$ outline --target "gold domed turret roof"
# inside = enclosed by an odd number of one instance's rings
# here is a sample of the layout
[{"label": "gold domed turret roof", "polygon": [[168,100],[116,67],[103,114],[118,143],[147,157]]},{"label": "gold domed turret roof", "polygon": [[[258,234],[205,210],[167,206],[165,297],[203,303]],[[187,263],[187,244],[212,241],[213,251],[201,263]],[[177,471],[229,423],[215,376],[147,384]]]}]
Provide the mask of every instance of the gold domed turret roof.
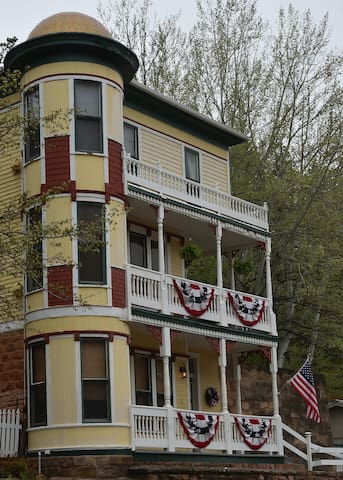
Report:
[{"label": "gold domed turret roof", "polygon": [[29,40],[38,37],[50,34],[71,32],[86,33],[98,35],[110,38],[112,37],[108,30],[97,20],[85,14],[77,12],[61,12],[48,17],[40,22],[31,32],[28,37]]}]

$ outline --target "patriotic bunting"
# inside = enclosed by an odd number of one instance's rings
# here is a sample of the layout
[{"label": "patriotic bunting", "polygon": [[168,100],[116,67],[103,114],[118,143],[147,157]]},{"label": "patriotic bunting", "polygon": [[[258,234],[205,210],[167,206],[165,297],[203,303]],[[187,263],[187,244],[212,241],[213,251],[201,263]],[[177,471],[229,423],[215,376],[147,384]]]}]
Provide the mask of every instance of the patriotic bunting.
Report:
[{"label": "patriotic bunting", "polygon": [[235,422],[238,429],[245,443],[253,450],[259,450],[267,441],[271,431],[271,419],[261,419],[241,417],[234,417]]},{"label": "patriotic bunting", "polygon": [[193,283],[189,283],[184,280],[177,281],[173,278],[173,283],[176,290],[181,303],[185,309],[190,315],[197,317],[203,315],[207,311],[211,304],[214,296],[214,288],[210,288]]},{"label": "patriotic bunting", "polygon": [[253,326],[257,324],[261,319],[265,309],[265,300],[236,293],[229,293],[228,294],[230,302],[240,321],[246,326]]},{"label": "patriotic bunting", "polygon": [[205,448],[210,444],[214,437],[217,431],[219,424],[219,415],[198,414],[178,411],[177,414],[180,422],[186,435],[189,440],[195,447],[200,448]]}]

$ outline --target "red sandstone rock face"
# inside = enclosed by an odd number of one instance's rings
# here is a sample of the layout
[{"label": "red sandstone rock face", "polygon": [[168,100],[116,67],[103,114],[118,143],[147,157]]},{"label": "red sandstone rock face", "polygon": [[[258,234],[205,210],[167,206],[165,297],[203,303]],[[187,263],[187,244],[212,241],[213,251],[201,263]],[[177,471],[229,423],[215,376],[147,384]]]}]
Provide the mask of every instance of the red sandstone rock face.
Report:
[{"label": "red sandstone rock face", "polygon": [[23,409],[24,401],[24,354],[25,350],[24,345],[24,334],[23,330],[17,330],[0,333],[0,409],[5,408],[18,408]]}]

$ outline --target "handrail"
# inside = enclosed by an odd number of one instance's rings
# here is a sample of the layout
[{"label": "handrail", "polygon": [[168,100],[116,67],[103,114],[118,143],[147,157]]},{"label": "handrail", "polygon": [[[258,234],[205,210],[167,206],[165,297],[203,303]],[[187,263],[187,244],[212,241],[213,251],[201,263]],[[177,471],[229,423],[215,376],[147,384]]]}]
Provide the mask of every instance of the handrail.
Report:
[{"label": "handrail", "polygon": [[140,160],[135,159],[126,153],[122,156],[124,161],[123,174],[124,188],[127,189],[127,184],[132,183],[181,200],[194,205],[199,206],[230,217],[247,224],[262,228],[268,231],[268,210],[266,205],[261,206],[233,196],[212,187],[197,183],[162,169],[160,165],[153,165]]},{"label": "handrail", "polygon": [[[311,442],[312,432],[306,432],[304,437],[290,427],[283,423],[282,424],[282,429],[306,446],[306,453],[302,451],[284,439],[283,441],[284,447],[294,453],[307,462],[308,471],[313,471],[313,467],[324,466],[343,466],[343,448],[329,447],[325,447]],[[319,455],[320,454],[326,455],[334,457],[333,459],[322,458],[314,460],[313,458],[313,454]]]}]

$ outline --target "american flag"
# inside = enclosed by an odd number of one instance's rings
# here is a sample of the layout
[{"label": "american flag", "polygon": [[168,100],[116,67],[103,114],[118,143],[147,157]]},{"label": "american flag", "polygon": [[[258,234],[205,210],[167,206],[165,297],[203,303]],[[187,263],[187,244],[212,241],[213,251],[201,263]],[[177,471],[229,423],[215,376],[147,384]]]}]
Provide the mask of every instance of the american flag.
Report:
[{"label": "american flag", "polygon": [[291,378],[290,383],[297,392],[305,401],[307,405],[307,412],[306,414],[307,418],[311,419],[318,423],[320,422],[320,415],[317,398],[316,392],[314,384],[314,379],[311,366],[311,362],[307,359],[303,365],[297,373]]}]

